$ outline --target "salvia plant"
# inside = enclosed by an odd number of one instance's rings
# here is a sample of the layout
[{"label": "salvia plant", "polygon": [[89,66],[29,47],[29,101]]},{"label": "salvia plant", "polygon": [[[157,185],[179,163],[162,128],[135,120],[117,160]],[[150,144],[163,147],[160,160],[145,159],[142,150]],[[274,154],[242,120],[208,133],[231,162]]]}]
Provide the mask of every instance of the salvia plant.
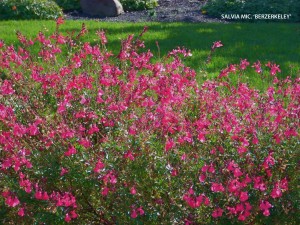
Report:
[{"label": "salvia plant", "polygon": [[[99,40],[97,44],[81,43],[80,38],[88,32],[84,25],[79,33],[66,36],[60,33],[59,27],[64,21],[60,18],[55,32],[49,37],[40,32],[33,41],[17,32],[20,46],[6,45],[4,41],[0,41],[0,206],[0,220],[2,224],[22,223],[27,224],[190,224],[279,223],[284,220],[297,224],[297,168],[299,170],[300,78],[277,79],[276,74],[280,72],[280,67],[273,62],[263,65],[258,61],[251,64],[245,59],[222,70],[219,77],[199,84],[196,80],[196,72],[183,64],[183,58],[191,56],[191,52],[184,48],[176,48],[160,60],[153,60],[153,53],[145,48],[142,38],[147,28],[137,37],[131,35],[122,41],[120,53],[114,56],[106,47],[107,39],[103,30],[98,31]],[[267,71],[272,81],[265,90],[259,91],[242,82],[242,78],[252,68],[259,74]],[[221,41],[216,41],[211,48],[208,64],[214,51],[222,45]],[[232,77],[239,77],[238,82],[232,82]]]}]

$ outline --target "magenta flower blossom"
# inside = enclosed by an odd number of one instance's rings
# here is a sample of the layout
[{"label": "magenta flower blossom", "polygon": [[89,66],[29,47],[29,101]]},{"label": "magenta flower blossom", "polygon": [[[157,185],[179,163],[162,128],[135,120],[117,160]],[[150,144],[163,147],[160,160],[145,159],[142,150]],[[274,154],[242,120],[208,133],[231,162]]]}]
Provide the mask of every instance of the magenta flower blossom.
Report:
[{"label": "magenta flower blossom", "polygon": [[252,66],[253,67],[254,67],[256,72],[259,74],[263,73],[262,72],[262,69],[260,61],[255,62]]},{"label": "magenta flower blossom", "polygon": [[224,192],[225,190],[225,189],[222,184],[214,183],[212,183],[211,190],[211,191],[216,192]]},{"label": "magenta flower blossom", "polygon": [[222,217],[223,211],[221,208],[216,208],[212,213],[212,217],[216,218],[221,217]]},{"label": "magenta flower blossom", "polygon": [[4,81],[1,86],[0,90],[2,95],[10,95],[14,94],[15,91],[14,90],[12,84],[9,80],[4,80]]},{"label": "magenta flower blossom", "polygon": [[18,214],[20,217],[24,217],[25,215],[24,207],[23,207],[18,210]]},{"label": "magenta flower blossom", "polygon": [[215,41],[217,42],[213,42],[213,44],[211,48],[213,50],[217,48],[219,48],[223,46],[224,45],[220,42],[222,41]]},{"label": "magenta flower blossom", "polygon": [[248,59],[241,59],[240,64],[240,68],[241,70],[245,70],[250,64],[247,60]]},{"label": "magenta flower blossom", "polygon": [[269,210],[272,206],[268,201],[264,201],[265,200],[261,201],[261,202],[259,206],[261,211],[263,211],[263,215],[265,216],[269,216],[270,215],[270,211]]}]

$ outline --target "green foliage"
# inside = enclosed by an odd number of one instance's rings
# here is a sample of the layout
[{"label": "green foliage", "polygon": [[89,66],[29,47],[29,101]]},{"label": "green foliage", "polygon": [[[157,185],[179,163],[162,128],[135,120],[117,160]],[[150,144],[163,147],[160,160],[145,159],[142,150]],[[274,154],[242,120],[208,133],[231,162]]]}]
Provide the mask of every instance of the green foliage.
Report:
[{"label": "green foliage", "polygon": [[56,3],[50,0],[3,0],[1,1],[0,2],[0,19],[53,19],[58,17],[62,15],[62,11]]},{"label": "green foliage", "polygon": [[158,6],[158,1],[156,0],[120,0],[121,4],[122,4],[125,11],[134,11],[141,10],[150,9],[154,8]]},{"label": "green foliage", "polygon": [[62,9],[63,10],[75,10],[80,9],[80,0],[55,0],[55,1]]},{"label": "green foliage", "polygon": [[208,0],[207,4],[201,9],[204,10],[210,15],[219,17],[223,14],[292,14],[290,21],[296,22],[294,21],[300,21],[300,1],[296,0],[243,0],[245,1],[237,0]]}]

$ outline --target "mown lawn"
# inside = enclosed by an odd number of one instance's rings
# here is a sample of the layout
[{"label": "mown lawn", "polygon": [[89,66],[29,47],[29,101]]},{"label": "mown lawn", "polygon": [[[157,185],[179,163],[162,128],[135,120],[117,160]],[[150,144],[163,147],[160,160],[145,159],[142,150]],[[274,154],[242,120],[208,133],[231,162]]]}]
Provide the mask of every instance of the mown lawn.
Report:
[{"label": "mown lawn", "polygon": [[[155,42],[158,41],[160,48],[160,55],[163,56],[169,51],[178,46],[184,46],[192,50],[193,56],[185,62],[197,71],[200,76],[203,69],[208,72],[207,78],[217,76],[222,69],[231,63],[239,63],[240,59],[246,58],[252,63],[258,60],[265,64],[268,60],[280,65],[282,72],[280,76],[285,77],[291,75],[294,77],[299,75],[300,65],[300,24],[262,23],[257,24],[235,23],[228,24],[186,23],[114,23],[91,21],[67,21],[62,25],[61,30],[64,33],[74,30],[79,31],[83,22],[85,23],[90,33],[82,40],[94,43],[98,40],[94,32],[100,29],[104,29],[107,33],[109,43],[108,48],[117,54],[120,48],[120,40],[125,38],[128,34],[139,34],[142,30],[144,26],[148,26],[149,30],[144,36],[146,46],[152,50],[157,59],[159,55]],[[25,36],[34,37],[40,30],[50,35],[55,29],[55,23],[52,21],[0,21],[0,39],[3,39],[6,43],[13,44],[17,44],[17,39],[15,35],[15,31],[20,30]],[[205,61],[210,50],[212,43],[219,40],[223,41],[224,47],[217,50],[214,55],[212,61],[209,65],[205,65]],[[254,85],[260,86],[260,82],[255,79],[251,81]],[[248,73],[250,77],[255,75],[252,73]]]}]

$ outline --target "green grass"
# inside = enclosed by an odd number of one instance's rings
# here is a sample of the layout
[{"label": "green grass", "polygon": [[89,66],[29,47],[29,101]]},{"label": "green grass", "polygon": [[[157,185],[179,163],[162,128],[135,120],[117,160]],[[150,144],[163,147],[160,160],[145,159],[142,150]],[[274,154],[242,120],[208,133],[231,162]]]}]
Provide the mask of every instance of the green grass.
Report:
[{"label": "green grass", "polygon": [[[128,34],[139,34],[142,30],[144,26],[148,26],[149,30],[144,36],[146,47],[151,49],[157,58],[159,54],[155,42],[158,41],[160,48],[161,56],[166,55],[167,52],[178,46],[184,46],[192,50],[193,56],[185,62],[187,65],[193,67],[199,74],[204,68],[208,73],[208,77],[213,77],[218,75],[221,69],[232,63],[239,63],[240,59],[246,58],[252,63],[258,60],[265,64],[268,60],[280,65],[282,72],[281,77],[291,76],[295,77],[299,74],[300,66],[300,24],[262,23],[257,24],[235,23],[228,24],[206,23],[120,23],[113,23],[93,21],[67,21],[62,25],[61,30],[64,33],[74,30],[80,31],[82,22],[86,23],[89,33],[83,40],[95,43],[97,40],[95,32],[100,29],[104,29],[107,33],[109,43],[108,48],[117,54],[120,48],[120,40],[125,38]],[[25,36],[34,37],[40,31],[50,34],[55,30],[55,24],[53,21],[2,21],[0,24],[0,38],[10,44],[17,44],[17,39],[14,32],[19,29]],[[212,43],[219,40],[225,45],[216,51],[210,64],[205,66],[205,61],[210,50]],[[254,84],[260,86],[260,81],[251,80]],[[254,72],[249,75],[255,77]]]}]

